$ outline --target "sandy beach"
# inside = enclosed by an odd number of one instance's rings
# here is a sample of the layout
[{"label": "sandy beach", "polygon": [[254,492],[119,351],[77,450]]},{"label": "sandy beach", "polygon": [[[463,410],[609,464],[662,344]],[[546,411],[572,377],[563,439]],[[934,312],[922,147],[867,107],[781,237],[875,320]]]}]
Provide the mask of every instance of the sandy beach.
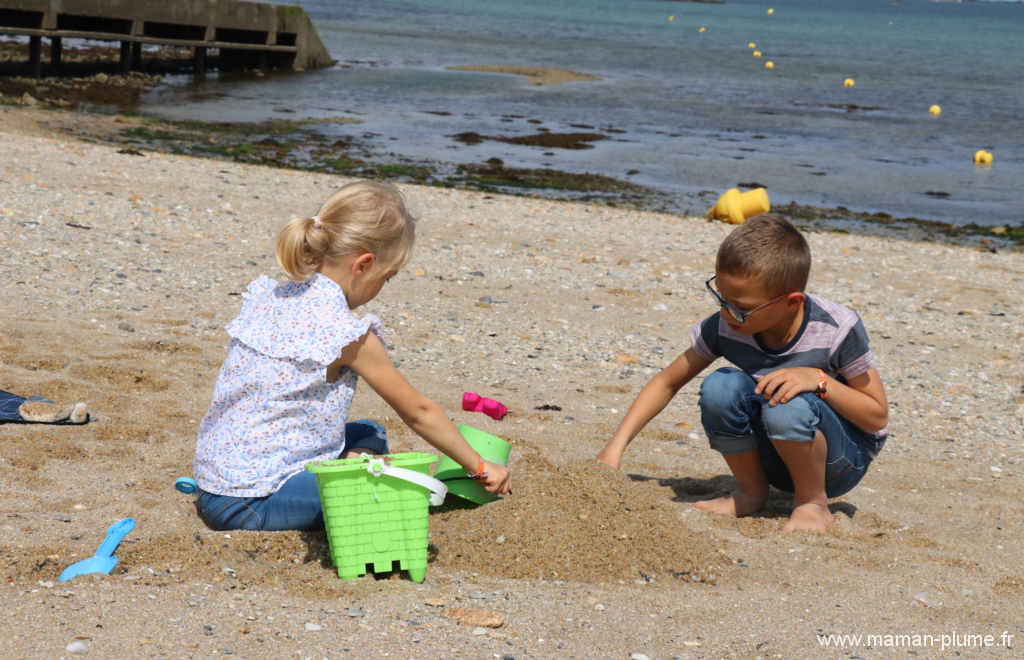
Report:
[{"label": "sandy beach", "polygon": [[[690,504],[735,485],[702,434],[695,381],[632,443],[619,473],[592,462],[647,378],[688,347],[689,327],[714,311],[703,289],[727,226],[699,218],[402,184],[413,211],[422,217],[414,260],[366,310],[386,322],[392,359],[415,385],[446,408],[456,420],[513,441],[514,494],[476,510],[449,505],[430,516],[431,566],[420,586],[399,573],[341,581],[332,569],[323,533],[221,533],[199,519],[192,498],[173,490],[174,478],[190,475],[198,422],[206,410],[228,339],[222,328],[239,311],[245,286],[261,274],[282,280],[271,245],[281,222],[310,213],[347,178],[146,151],[138,156],[64,137],[10,107],[0,107],[0,266],[4,315],[0,323],[0,390],[88,403],[94,419],[87,426],[0,425],[0,658],[67,658],[66,645],[82,640],[98,658],[516,658],[752,658],[1015,657],[1024,641],[1024,550],[1022,545],[1024,254],[875,237],[808,232],[815,260],[809,290],[857,309],[866,324],[891,401],[890,441],[858,489],[830,504],[837,521],[827,535],[782,532],[789,498],[773,491],[768,510],[742,521],[696,512]],[[63,568],[94,553],[110,525],[127,516],[138,525],[114,554],[121,560],[111,575],[56,581]],[[396,451],[428,450],[368,388],[359,389],[352,415],[383,421]],[[463,390],[504,402],[513,412],[501,422],[459,409]],[[502,613],[501,628],[479,630],[446,613],[455,607]],[[932,635],[935,645],[893,649],[867,635]],[[991,635],[992,646],[940,649],[941,635]],[[819,635],[863,635],[860,647],[823,650]]]}]

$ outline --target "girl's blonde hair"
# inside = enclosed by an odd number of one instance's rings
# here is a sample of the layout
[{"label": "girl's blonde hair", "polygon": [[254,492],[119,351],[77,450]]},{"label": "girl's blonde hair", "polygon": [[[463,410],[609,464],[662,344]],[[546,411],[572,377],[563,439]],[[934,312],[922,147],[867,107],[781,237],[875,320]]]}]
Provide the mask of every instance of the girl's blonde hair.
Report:
[{"label": "girl's blonde hair", "polygon": [[281,229],[276,240],[276,259],[290,280],[301,282],[308,280],[326,259],[343,257],[352,253],[368,252],[374,255],[374,269],[382,273],[402,268],[410,257],[414,243],[416,219],[407,211],[403,195],[392,184],[376,181],[358,181],[343,186],[326,202],[314,217],[293,219]]}]

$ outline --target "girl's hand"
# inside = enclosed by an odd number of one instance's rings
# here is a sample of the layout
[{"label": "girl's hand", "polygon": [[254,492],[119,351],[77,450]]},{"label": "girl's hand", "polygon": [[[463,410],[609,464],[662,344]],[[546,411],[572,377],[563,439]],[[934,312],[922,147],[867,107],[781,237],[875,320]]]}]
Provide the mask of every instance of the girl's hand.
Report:
[{"label": "girl's hand", "polygon": [[780,403],[786,403],[799,394],[805,392],[816,392],[820,381],[817,369],[811,368],[788,368],[771,372],[760,379],[755,389],[756,394],[764,393],[767,400],[770,396],[769,405],[774,406]]},{"label": "girl's hand", "polygon": [[489,492],[495,494],[505,494],[511,492],[511,478],[509,470],[503,466],[489,462],[484,461],[484,470],[487,474],[480,477],[478,482]]}]

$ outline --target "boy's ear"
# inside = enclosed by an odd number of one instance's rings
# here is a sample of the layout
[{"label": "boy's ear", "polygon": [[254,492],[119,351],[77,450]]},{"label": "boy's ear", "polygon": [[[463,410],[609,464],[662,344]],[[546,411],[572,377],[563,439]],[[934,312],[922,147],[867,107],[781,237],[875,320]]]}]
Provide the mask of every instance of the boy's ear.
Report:
[{"label": "boy's ear", "polygon": [[805,301],[806,297],[805,293],[801,292],[795,292],[788,295],[786,299],[786,310],[790,313],[795,313],[800,306]]},{"label": "boy's ear", "polygon": [[374,254],[367,252],[359,255],[352,260],[351,266],[353,276],[365,275],[372,270],[374,259]]}]

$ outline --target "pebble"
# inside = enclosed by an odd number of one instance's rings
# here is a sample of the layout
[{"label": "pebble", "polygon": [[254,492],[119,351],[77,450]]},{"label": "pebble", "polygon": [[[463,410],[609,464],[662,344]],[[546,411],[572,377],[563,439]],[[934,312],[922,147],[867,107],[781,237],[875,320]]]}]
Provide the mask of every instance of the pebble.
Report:
[{"label": "pebble", "polygon": [[443,600],[436,598],[428,599],[425,602],[426,605],[432,607],[443,607],[445,604]]},{"label": "pebble", "polygon": [[495,543],[499,544],[503,544],[505,541],[504,535],[499,535],[496,539]]},{"label": "pebble", "polygon": [[83,655],[89,653],[89,647],[84,643],[80,641],[74,641],[65,647],[65,652],[78,655]]},{"label": "pebble", "polygon": [[504,633],[492,630],[487,633],[487,636],[493,639],[506,639],[507,635]]},{"label": "pebble", "polygon": [[487,304],[491,304],[493,301],[491,297],[486,295],[478,299],[479,302]]},{"label": "pebble", "polygon": [[25,92],[20,102],[24,105],[34,106],[38,105],[38,101],[27,92]]},{"label": "pebble", "polygon": [[645,586],[648,584],[648,581],[643,579],[638,579],[634,580],[634,584]]},{"label": "pebble", "polygon": [[187,603],[189,607],[196,607],[198,603],[194,600],[189,600],[188,603]]},{"label": "pebble", "polygon": [[203,631],[205,635],[213,635],[213,630],[212,626],[208,625],[204,625],[203,627]]},{"label": "pebble", "polygon": [[121,322],[118,326],[119,329],[125,332],[134,333],[135,331],[134,327],[130,324],[126,322]]},{"label": "pebble", "polygon": [[691,647],[700,647],[701,643],[697,641],[691,640],[689,641],[685,641],[683,642],[684,646]]},{"label": "pebble", "polygon": [[323,627],[316,623],[308,622],[304,624],[305,630],[310,631],[321,631]]},{"label": "pebble", "polygon": [[485,635],[490,631],[486,628],[482,627],[477,627],[473,629],[472,634],[479,636]]},{"label": "pebble", "polygon": [[925,592],[921,592],[915,596],[915,600],[929,607],[937,607],[942,604],[936,597],[930,594]]},{"label": "pebble", "polygon": [[65,515],[58,515],[54,517],[56,520],[67,523],[70,523],[72,520],[69,516]]},{"label": "pebble", "polygon": [[365,616],[365,612],[358,608],[350,608],[346,613],[347,616],[355,618]]},{"label": "pebble", "polygon": [[471,599],[485,600],[487,598],[486,594],[478,590],[471,590],[467,596]]},{"label": "pebble", "polygon": [[606,610],[604,605],[599,603],[594,606],[594,609],[598,611],[602,611]]},{"label": "pebble", "polygon": [[220,651],[224,654],[228,655],[232,655],[236,653],[236,652],[233,648],[227,647],[225,647]]},{"label": "pebble", "polygon": [[109,78],[108,74],[102,73],[97,73],[94,78],[98,83],[104,83],[108,82]]},{"label": "pebble", "polygon": [[959,592],[960,595],[966,597],[973,595],[974,593],[972,590],[968,589],[961,589]]},{"label": "pebble", "polygon": [[596,304],[592,306],[592,310],[595,311],[604,311],[605,309],[605,305]]},{"label": "pebble", "polygon": [[638,653],[634,653],[629,655],[629,660],[650,660],[648,656]]}]

